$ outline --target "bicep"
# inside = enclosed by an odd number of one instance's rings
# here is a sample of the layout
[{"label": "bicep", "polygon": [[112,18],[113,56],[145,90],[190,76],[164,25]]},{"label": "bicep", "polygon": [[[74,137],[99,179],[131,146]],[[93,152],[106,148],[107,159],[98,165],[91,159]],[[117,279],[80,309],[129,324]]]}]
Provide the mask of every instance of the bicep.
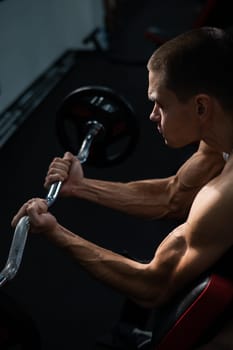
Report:
[{"label": "bicep", "polygon": [[159,276],[161,292],[161,302],[165,302],[172,298],[174,294],[178,292],[205,272],[212,268],[215,264],[233,244],[232,226],[233,224],[233,212],[231,205],[233,194],[225,189],[223,194],[217,187],[205,188],[196,198],[186,223],[173,230],[161,244],[158,248],[150,264],[151,271],[154,271],[155,275]]},{"label": "bicep", "polygon": [[157,250],[155,255],[149,266],[151,273],[155,275],[159,284],[159,292],[157,295],[157,299],[154,301],[155,305],[160,305],[168,302],[177,294],[194,281],[214,263],[213,257],[210,247],[201,247],[195,248],[188,245],[184,237],[176,238],[174,244],[174,237],[169,237]]},{"label": "bicep", "polygon": [[214,180],[208,185],[203,188],[195,199],[186,223],[185,241],[186,239],[187,249],[175,268],[174,281],[178,284],[182,285],[191,278],[192,280],[204,272],[212,268],[229,249],[233,243],[233,236],[232,232],[233,220],[233,211],[232,207],[233,197],[233,193],[230,182],[219,177]]},{"label": "bicep", "polygon": [[157,300],[155,301],[158,305],[162,304],[166,302],[174,296],[180,289],[184,287],[185,283],[189,280],[190,274],[181,280],[180,276],[183,275],[183,271],[181,271],[180,267],[183,263],[184,257],[187,257],[190,251],[189,251],[187,243],[185,236],[186,228],[186,223],[179,226],[170,233],[162,242],[156,250],[155,254],[152,260],[149,264],[148,269],[155,278],[154,278],[159,284],[159,291],[160,291],[157,295]]},{"label": "bicep", "polygon": [[182,214],[177,216],[183,217],[187,216],[195,197],[202,187],[215,177],[219,175],[225,165],[225,161],[220,153],[213,150],[206,145],[201,142],[199,148],[183,165],[178,171],[172,180],[170,184],[170,206],[174,208],[173,211]]}]

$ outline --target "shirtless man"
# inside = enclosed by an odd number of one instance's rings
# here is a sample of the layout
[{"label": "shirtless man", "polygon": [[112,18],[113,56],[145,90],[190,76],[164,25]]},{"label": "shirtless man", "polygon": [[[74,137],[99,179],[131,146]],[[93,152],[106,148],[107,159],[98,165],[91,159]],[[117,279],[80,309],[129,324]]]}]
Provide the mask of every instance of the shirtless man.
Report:
[{"label": "shirtless man", "polygon": [[23,205],[13,219],[12,223],[14,227],[22,216],[29,215],[31,232],[42,234],[67,251],[94,277],[119,291],[139,304],[148,307],[159,306],[171,300],[175,294],[212,266],[233,246],[233,206],[233,157],[232,153],[233,145],[233,42],[223,30],[205,27],[184,33],[160,46],[150,58],[148,64],[149,80],[148,97],[154,103],[150,118],[155,124],[168,146],[176,148],[200,141],[199,148],[174,176],[162,179],[145,180],[126,183],[117,183],[85,178],[79,161],[70,153],[66,153],[63,158],[55,158],[49,168],[45,183],[47,188],[55,181],[64,181],[60,195],[78,197],[134,215],[152,219],[163,218],[178,218],[184,220],[182,224],[174,229],[161,243],[150,262],[144,264],[127,258],[89,242],[76,233],[75,234],[59,224],[54,216],[47,212],[46,202],[42,199],[32,199]]}]

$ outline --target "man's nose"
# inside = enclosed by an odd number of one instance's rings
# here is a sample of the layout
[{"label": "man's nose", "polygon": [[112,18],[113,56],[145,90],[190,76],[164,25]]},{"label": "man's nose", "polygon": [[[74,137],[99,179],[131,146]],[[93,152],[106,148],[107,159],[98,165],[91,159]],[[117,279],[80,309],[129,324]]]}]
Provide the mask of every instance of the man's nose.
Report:
[{"label": "man's nose", "polygon": [[155,122],[159,121],[161,117],[159,108],[157,107],[159,106],[155,106],[152,111],[149,117],[150,120],[154,122]]}]

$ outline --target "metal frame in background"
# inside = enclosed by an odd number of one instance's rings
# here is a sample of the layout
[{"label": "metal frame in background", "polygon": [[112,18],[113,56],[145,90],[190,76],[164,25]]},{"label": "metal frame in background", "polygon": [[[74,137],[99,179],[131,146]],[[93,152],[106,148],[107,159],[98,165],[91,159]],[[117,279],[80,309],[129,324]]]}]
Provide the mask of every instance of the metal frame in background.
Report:
[{"label": "metal frame in background", "polygon": [[21,94],[15,101],[0,114],[0,150],[8,140],[15,132],[21,125],[32,113],[52,90],[69,72],[77,63],[77,51],[73,50],[67,50],[62,55]]}]

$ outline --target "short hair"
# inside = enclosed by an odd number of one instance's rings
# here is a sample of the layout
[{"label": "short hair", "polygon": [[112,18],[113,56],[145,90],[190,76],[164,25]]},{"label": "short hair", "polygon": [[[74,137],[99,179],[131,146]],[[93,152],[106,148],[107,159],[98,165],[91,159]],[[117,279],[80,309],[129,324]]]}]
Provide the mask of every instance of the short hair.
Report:
[{"label": "short hair", "polygon": [[181,34],[174,38],[166,42],[155,51],[149,60],[148,65],[148,69],[154,72],[162,73],[162,78],[166,87],[174,92],[179,100],[184,102],[196,94],[201,93],[205,93],[215,97],[225,110],[233,110],[233,40],[230,34],[222,29],[210,27],[202,27],[197,29],[191,30]]}]

